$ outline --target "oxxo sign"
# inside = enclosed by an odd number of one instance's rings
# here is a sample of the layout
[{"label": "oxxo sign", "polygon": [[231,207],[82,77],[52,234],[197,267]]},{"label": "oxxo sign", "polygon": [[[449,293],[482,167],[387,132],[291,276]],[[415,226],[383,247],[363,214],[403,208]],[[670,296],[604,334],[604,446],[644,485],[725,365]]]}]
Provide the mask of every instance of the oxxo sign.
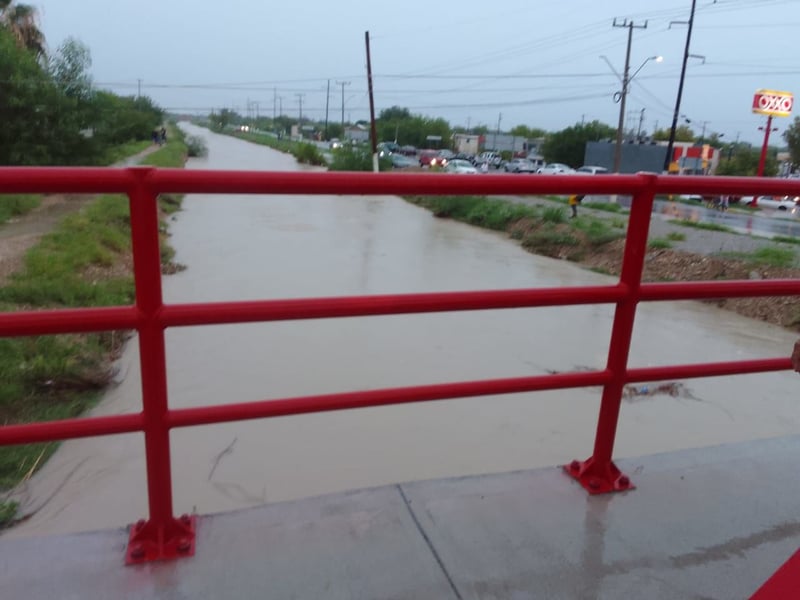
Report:
[{"label": "oxxo sign", "polygon": [[763,115],[772,116],[786,117],[790,115],[793,107],[793,95],[791,92],[770,90],[766,89],[758,89],[753,97],[752,112]]}]

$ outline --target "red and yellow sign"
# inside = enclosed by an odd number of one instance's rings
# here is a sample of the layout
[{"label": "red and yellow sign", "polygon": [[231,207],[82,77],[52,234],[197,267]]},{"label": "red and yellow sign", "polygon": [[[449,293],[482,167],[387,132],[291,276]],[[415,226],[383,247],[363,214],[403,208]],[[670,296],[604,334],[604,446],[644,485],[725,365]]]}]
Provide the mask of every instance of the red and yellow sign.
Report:
[{"label": "red and yellow sign", "polygon": [[755,92],[752,105],[752,112],[759,114],[776,117],[786,117],[790,115],[793,107],[793,94],[789,92],[764,89],[760,89]]}]

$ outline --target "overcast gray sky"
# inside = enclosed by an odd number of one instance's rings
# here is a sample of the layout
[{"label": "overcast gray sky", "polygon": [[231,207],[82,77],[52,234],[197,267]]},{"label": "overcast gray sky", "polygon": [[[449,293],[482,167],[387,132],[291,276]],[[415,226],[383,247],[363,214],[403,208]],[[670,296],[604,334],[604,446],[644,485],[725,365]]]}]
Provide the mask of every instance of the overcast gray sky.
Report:
[{"label": "overcast gray sky", "polygon": [[[597,119],[616,127],[620,107],[611,98],[621,85],[602,55],[621,73],[624,65],[627,29],[612,27],[612,21],[628,19],[647,28],[634,30],[631,60],[632,73],[650,56],[663,55],[663,63],[648,62],[633,80],[628,98],[628,125],[637,128],[644,109],[643,128],[648,131],[671,124],[687,28],[671,21],[688,21],[691,0],[638,1],[630,0],[503,0],[418,1],[316,0],[269,2],[254,0],[82,0],[75,2],[30,0],[41,12],[41,27],[52,50],[70,35],[89,45],[93,57],[92,75],[96,85],[123,94],[135,94],[141,79],[142,91],[166,109],[207,113],[212,108],[230,107],[244,113],[247,101],[258,102],[260,113],[273,114],[277,104],[288,115],[298,115],[301,93],[304,116],[325,119],[327,80],[331,83],[330,120],[341,120],[343,81],[346,120],[369,118],[364,32],[371,32],[376,111],[398,104],[416,113],[445,118],[453,125],[484,125],[506,129],[518,123],[554,131],[581,121]],[[800,65],[795,36],[800,23],[800,0],[698,0],[690,53],[706,57],[690,59],[681,109],[699,134],[705,121],[707,131],[759,144],[765,118],[752,114],[750,105],[757,87],[800,92]],[[778,119],[776,125],[783,129],[790,119]]]}]

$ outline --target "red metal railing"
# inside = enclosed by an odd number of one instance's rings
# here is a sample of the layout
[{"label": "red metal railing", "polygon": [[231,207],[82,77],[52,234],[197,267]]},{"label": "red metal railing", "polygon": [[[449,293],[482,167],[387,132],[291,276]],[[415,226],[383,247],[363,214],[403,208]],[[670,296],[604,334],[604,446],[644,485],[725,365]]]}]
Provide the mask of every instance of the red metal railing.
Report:
[{"label": "red metal railing", "polygon": [[[773,371],[790,369],[790,358],[781,358],[630,369],[627,364],[637,304],[641,301],[682,300],[733,297],[800,295],[800,280],[732,281],[642,284],[641,279],[654,195],[687,193],[749,195],[800,195],[800,184],[791,181],[742,178],[663,177],[649,174],[596,176],[514,177],[495,175],[468,177],[420,174],[211,172],[140,168],[124,169],[66,168],[1,168],[0,189],[3,193],[89,192],[124,193],[130,200],[136,298],[135,306],[0,313],[0,336],[21,336],[136,328],[140,346],[143,410],[138,414],[76,419],[0,427],[0,445],[16,444],[140,431],[145,434],[149,517],[132,526],[126,558],[128,563],[190,555],[194,553],[194,517],[173,515],[169,432],[172,428],[239,420],[464,397],[603,385],[603,391],[593,453],[586,461],[574,461],[564,469],[592,494],[631,489],[631,482],[611,461],[623,389],[626,383]],[[476,194],[625,193],[633,196],[621,276],[615,285],[448,293],[436,293],[165,305],[162,298],[158,229],[157,194],[176,193],[295,194]],[[616,307],[606,368],[599,371],[460,382],[290,398],[172,410],[168,406],[164,336],[165,328],[195,325],[586,304],[613,303]]]}]

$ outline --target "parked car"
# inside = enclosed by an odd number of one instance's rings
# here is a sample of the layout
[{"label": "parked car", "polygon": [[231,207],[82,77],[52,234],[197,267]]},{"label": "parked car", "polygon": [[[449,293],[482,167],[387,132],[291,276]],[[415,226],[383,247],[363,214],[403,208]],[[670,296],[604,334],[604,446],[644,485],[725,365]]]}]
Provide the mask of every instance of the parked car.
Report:
[{"label": "parked car", "polygon": [[403,155],[403,154],[394,153],[390,155],[393,168],[399,169],[406,168],[414,166],[418,166],[418,162],[415,158]]},{"label": "parked car", "polygon": [[442,159],[446,161],[448,161],[455,157],[455,153],[450,150],[444,149],[439,151],[438,156]]},{"label": "parked car", "polygon": [[[793,210],[798,209],[798,201],[800,198],[789,196],[778,197],[768,196],[759,196],[755,202],[756,207],[774,209],[782,211]],[[745,204],[748,206],[754,206],[754,201],[751,199]]]},{"label": "parked car", "polygon": [[515,158],[505,163],[504,168],[505,172],[518,173],[534,173],[536,169],[531,162],[524,158]]},{"label": "parked car", "polygon": [[535,169],[538,169],[545,166],[546,162],[542,156],[535,153],[529,153],[526,158],[532,163]]},{"label": "parked car", "polygon": [[577,172],[572,168],[567,165],[560,163],[550,163],[545,166],[538,169],[536,173],[543,174],[573,174]]},{"label": "parked car", "polygon": [[329,145],[330,149],[338,149],[343,147],[343,145],[341,141],[337,138],[333,138],[332,140],[331,138]]},{"label": "parked car", "polygon": [[576,172],[580,174],[606,174],[610,171],[607,168],[598,166],[583,166],[578,168]]},{"label": "parked car", "polygon": [[487,151],[480,154],[476,160],[476,163],[487,163],[491,165],[496,167],[500,165],[502,158],[500,154],[496,152],[491,151]]},{"label": "parked car", "polygon": [[420,153],[419,160],[420,166],[435,167],[442,167],[447,164],[447,160],[439,155],[439,151],[435,150],[424,150]]},{"label": "parked car", "polygon": [[469,161],[461,159],[453,159],[448,161],[444,170],[449,173],[466,174],[477,174],[478,171]]},{"label": "parked car", "polygon": [[399,148],[399,152],[404,155],[409,156],[416,156],[417,152],[417,151],[416,147],[408,145],[404,145]]},{"label": "parked car", "polygon": [[392,155],[400,150],[400,146],[393,142],[382,142],[377,145],[377,149],[380,156]]}]

